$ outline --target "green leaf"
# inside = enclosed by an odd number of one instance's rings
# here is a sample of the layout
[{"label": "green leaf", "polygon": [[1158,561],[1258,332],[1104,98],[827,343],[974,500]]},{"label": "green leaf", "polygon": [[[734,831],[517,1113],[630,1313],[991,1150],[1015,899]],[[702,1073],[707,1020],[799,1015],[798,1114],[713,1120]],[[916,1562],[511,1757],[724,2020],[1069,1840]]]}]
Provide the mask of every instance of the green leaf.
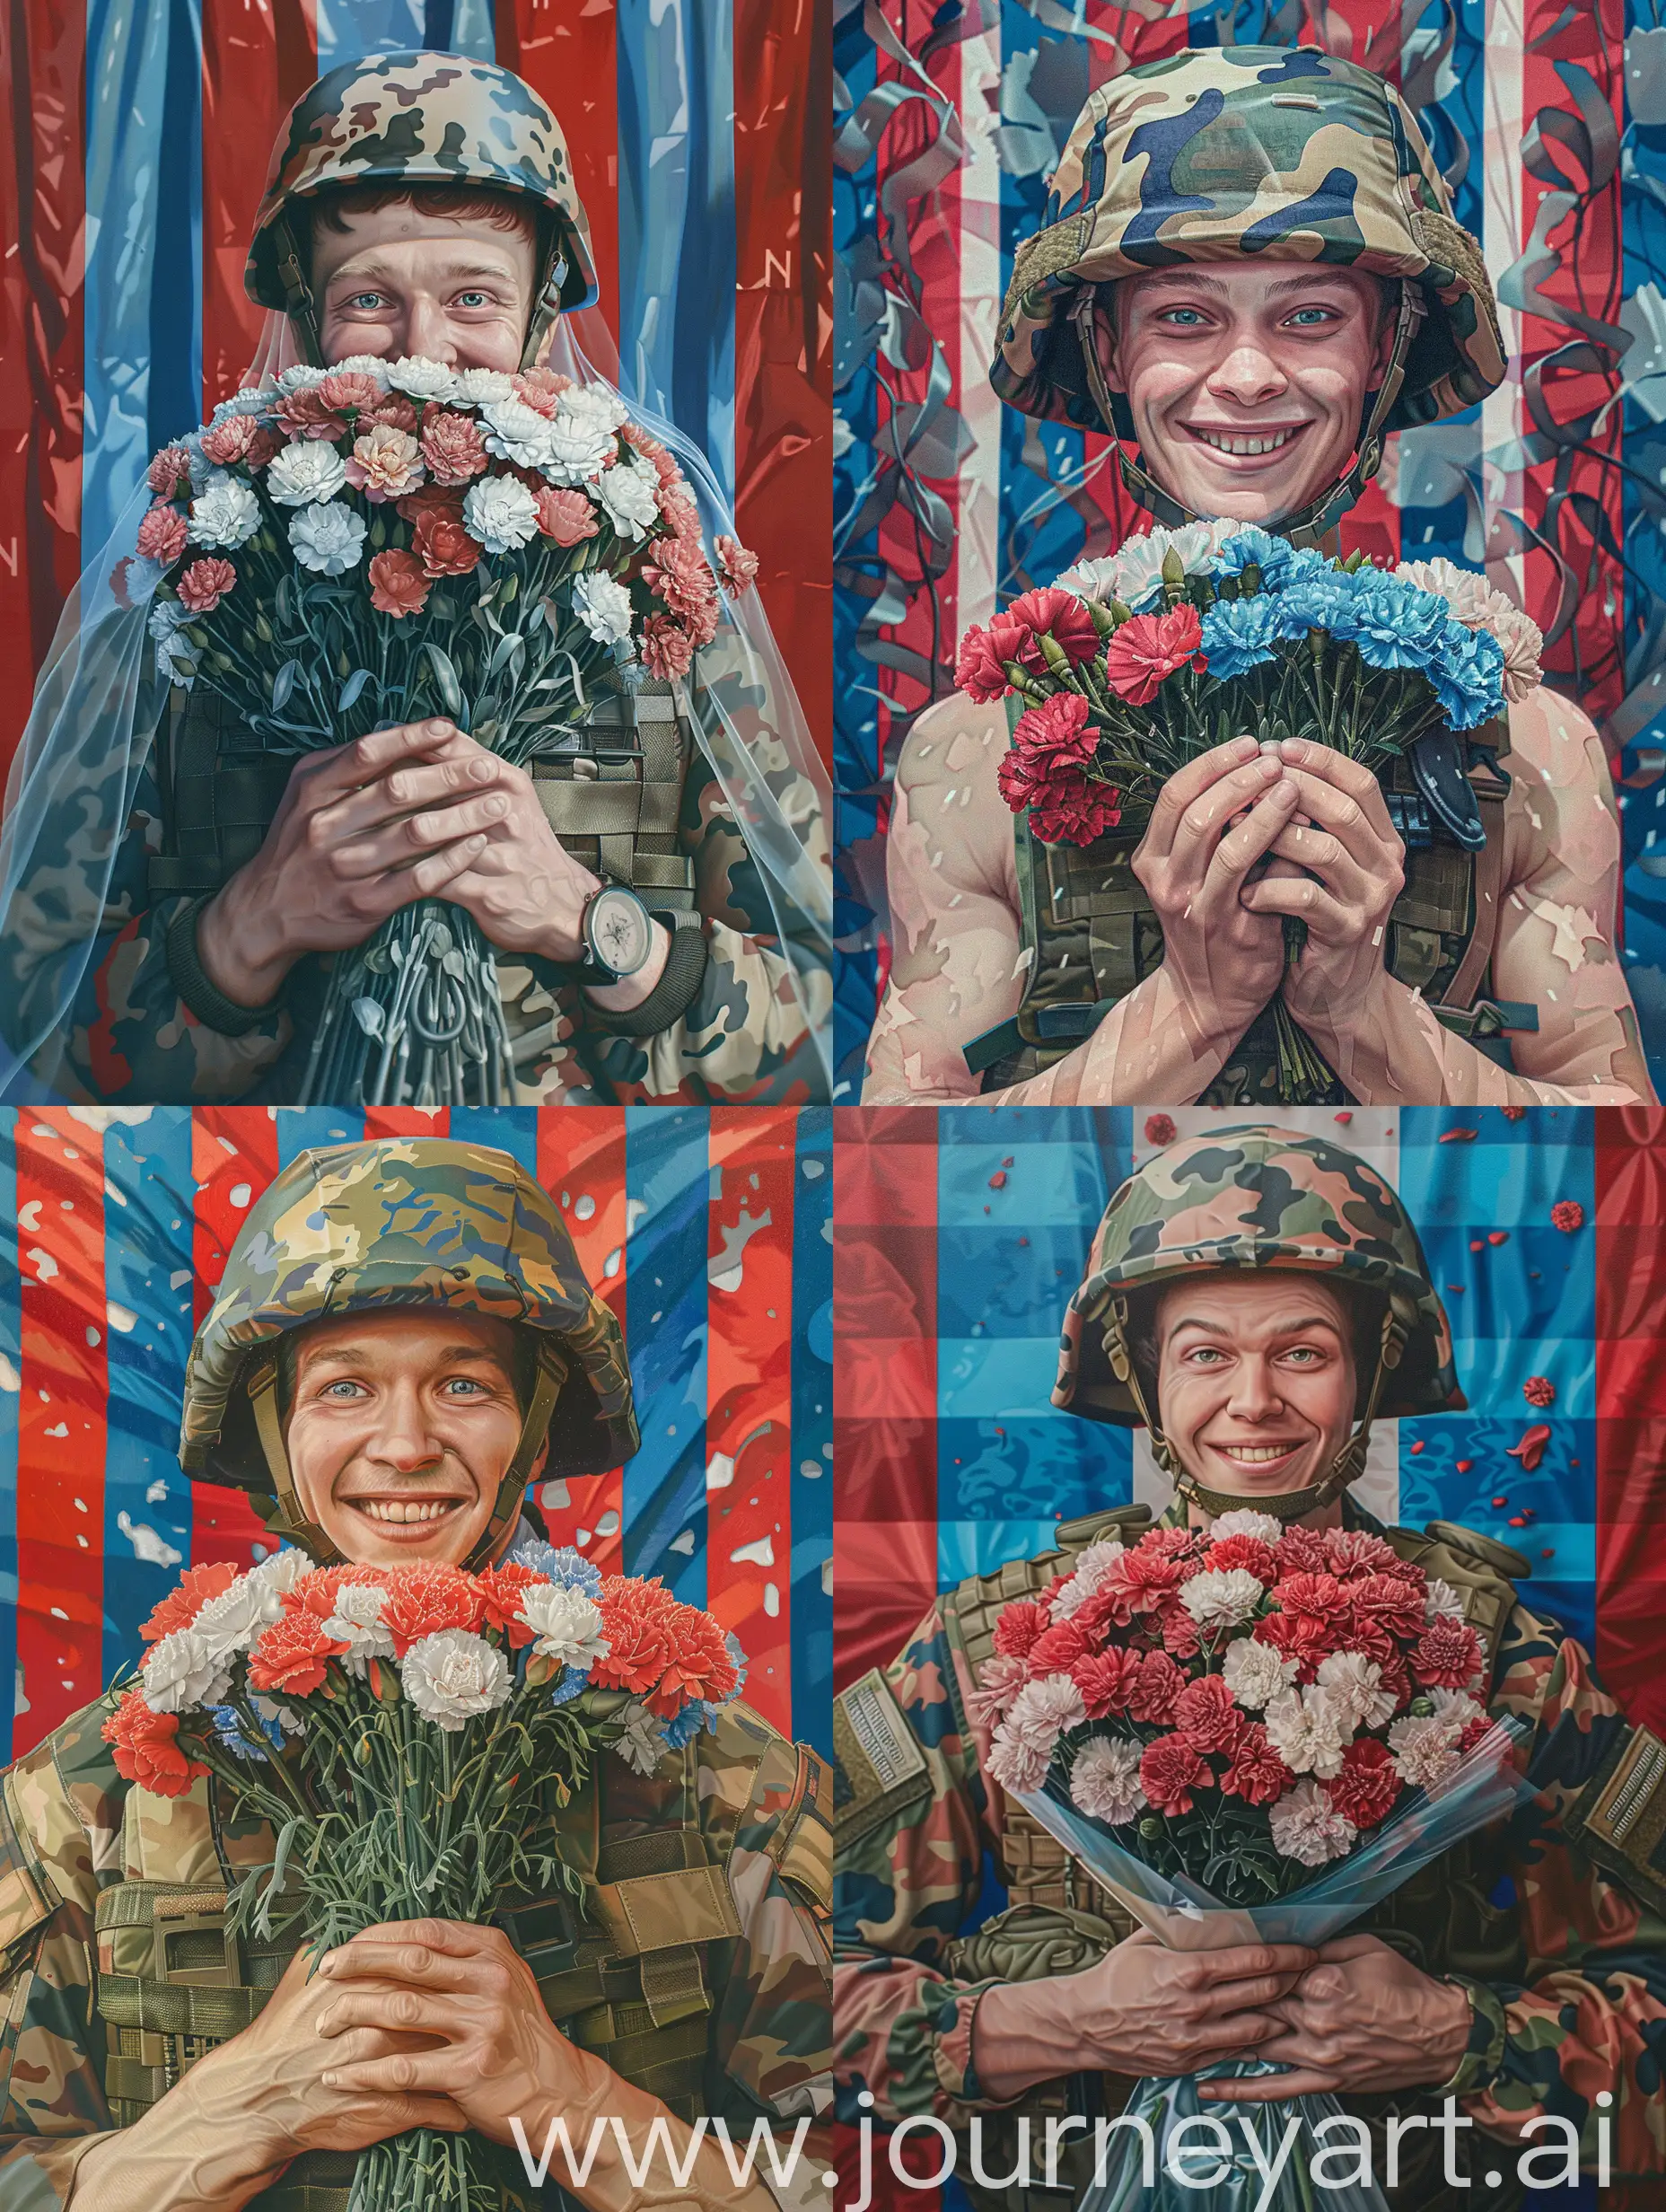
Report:
[{"label": "green leaf", "polygon": [[289,1856],[302,1823],[300,1816],[294,1816],[285,1823],[278,1834],[271,1873],[261,1896],[261,1901],[256,1918],[256,1928],[261,1936],[269,1938],[274,1933],[270,1917],[271,1907],[281,1891]]},{"label": "green leaf", "polygon": [[353,672],[343,687],[338,700],[338,712],[345,715],[357,700],[371,680],[371,671],[361,666]]},{"label": "green leaf", "polygon": [[519,578],[513,571],[506,574],[501,580],[499,589],[500,604],[506,607],[514,601],[519,591]]},{"label": "green leaf", "polygon": [[485,673],[488,681],[497,674],[512,657],[524,654],[524,641],[519,632],[509,632],[502,636],[489,657]]},{"label": "green leaf", "polygon": [[448,713],[454,718],[462,712],[462,693],[455,667],[449,654],[436,643],[428,641],[424,647],[439,696]]}]

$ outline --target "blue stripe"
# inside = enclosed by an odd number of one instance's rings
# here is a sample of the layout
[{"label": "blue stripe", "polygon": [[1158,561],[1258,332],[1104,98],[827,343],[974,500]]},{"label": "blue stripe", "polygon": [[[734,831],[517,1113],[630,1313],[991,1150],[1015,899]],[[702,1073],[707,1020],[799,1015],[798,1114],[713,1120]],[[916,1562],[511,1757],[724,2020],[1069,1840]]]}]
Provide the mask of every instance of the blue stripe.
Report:
[{"label": "blue stripe", "polygon": [[[176,1460],[186,1360],[193,1331],[193,1195],[191,1116],[189,1109],[163,1107],[136,1126],[111,1123],[104,1137],[106,1335],[108,1384],[104,1513],[103,1680],[138,1657],[137,1625],[175,1584],[191,1553],[193,1494]],[[159,1544],[174,1556],[143,1558]]]},{"label": "blue stripe", "polygon": [[[16,1529],[19,1400],[21,1386],[21,1285],[15,1233],[0,1243],[0,1687],[11,1686],[0,1704],[0,1759],[9,1762],[13,1753],[13,1716],[23,1689],[18,1675],[17,1649],[18,1555]],[[0,1222],[15,1224],[17,1211],[15,1144],[17,1109],[0,1109]]]},{"label": "blue stripe", "polygon": [[82,540],[88,559],[103,548],[161,434],[191,428],[199,418],[201,296],[200,106],[201,47],[200,0],[179,0],[176,7],[124,5],[121,0],[88,0],[86,36],[84,375]]},{"label": "blue stripe", "polygon": [[804,1109],[796,1119],[793,1240],[791,1404],[791,1707],[794,1734],[830,1751],[829,1687],[832,1671],[832,1603],[830,1580],[833,1523],[832,1359],[832,1126],[829,1110]]},{"label": "blue stripe", "polygon": [[704,450],[729,502],[734,496],[734,303],[736,278],[733,150],[734,85],[732,0],[619,0],[617,29],[619,203],[619,344],[626,389],[668,417]]},{"label": "blue stripe", "polygon": [[274,1118],[277,1146],[278,1172],[285,1171],[302,1152],[362,1141],[364,1131],[364,1115],[336,1107],[315,1108],[278,1108]]},{"label": "blue stripe", "polygon": [[[626,1333],[643,1445],[623,1471],[624,1565],[629,1574],[661,1575],[681,1599],[705,1604],[706,1523],[705,1481],[707,1374],[708,1117],[704,1110],[646,1107],[627,1111],[626,1181],[627,1218]],[[671,1547],[692,1532],[693,1554]]]},{"label": "blue stripe", "polygon": [[449,1126],[452,1140],[475,1144],[510,1154],[530,1177],[538,1178],[538,1115],[534,1108],[452,1109]]}]

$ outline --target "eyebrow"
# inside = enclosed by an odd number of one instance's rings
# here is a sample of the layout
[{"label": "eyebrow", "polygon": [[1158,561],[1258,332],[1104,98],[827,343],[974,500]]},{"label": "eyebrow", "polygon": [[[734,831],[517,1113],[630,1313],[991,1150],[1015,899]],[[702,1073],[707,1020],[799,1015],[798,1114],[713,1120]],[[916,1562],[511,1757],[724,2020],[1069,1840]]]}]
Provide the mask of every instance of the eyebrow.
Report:
[{"label": "eyebrow", "polygon": [[[1276,1333],[1283,1335],[1323,1329],[1338,1337],[1342,1333],[1334,1320],[1320,1313],[1297,1319],[1278,1328]],[[1171,1337],[1188,1328],[1216,1337],[1223,1337],[1231,1333],[1225,1326],[1197,1317],[1185,1317],[1172,1323],[1169,1332]]]},{"label": "eyebrow", "polygon": [[[307,1365],[343,1365],[359,1363],[373,1356],[373,1347],[361,1344],[349,1344],[331,1348],[314,1351],[307,1356]],[[446,1347],[435,1356],[442,1363],[486,1362],[502,1369],[504,1365],[498,1355],[487,1347],[476,1345],[458,1345]]]},{"label": "eyebrow", "polygon": [[[345,280],[355,285],[373,281],[397,285],[400,280],[399,273],[390,265],[374,259],[356,266],[351,261],[335,270],[326,282],[330,285]],[[502,282],[513,281],[515,272],[506,259],[501,263],[451,262],[443,264],[440,272],[442,278],[487,277]]]},{"label": "eyebrow", "polygon": [[[1318,283],[1340,284],[1347,290],[1345,272],[1319,265],[1295,276],[1274,280],[1268,287],[1269,294],[1281,296],[1311,289]],[[1200,272],[1165,270],[1144,272],[1149,277],[1157,279],[1171,289],[1180,288],[1188,284],[1194,287],[1224,296],[1230,288],[1223,281]]]}]

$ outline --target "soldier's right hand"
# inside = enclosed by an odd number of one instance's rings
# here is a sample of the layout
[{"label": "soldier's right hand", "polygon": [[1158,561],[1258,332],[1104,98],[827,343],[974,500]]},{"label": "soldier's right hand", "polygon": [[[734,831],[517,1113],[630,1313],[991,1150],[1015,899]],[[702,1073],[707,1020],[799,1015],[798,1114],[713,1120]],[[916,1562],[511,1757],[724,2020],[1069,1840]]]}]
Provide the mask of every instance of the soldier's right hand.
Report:
[{"label": "soldier's right hand", "polygon": [[974,2059],[979,2086],[991,2097],[1005,2101],[1033,2084],[1078,2071],[1103,2071],[1135,2076],[1186,2075],[1217,2061],[1252,2055],[1257,2046],[1280,2032],[1281,2022],[1267,2008],[1288,1993],[1318,1954],[1295,1945],[1247,1945],[1207,1952],[1171,1951],[1143,1931],[1116,1945],[1096,1965],[1075,1975],[993,1988],[979,2001],[973,2031]]},{"label": "soldier's right hand", "polygon": [[1299,791],[1279,760],[1261,753],[1257,739],[1245,734],[1190,761],[1163,786],[1131,865],[1154,908],[1164,935],[1164,967],[1205,1036],[1232,1045],[1282,987],[1285,961],[1282,920],[1245,908],[1240,896],[1250,874],[1295,814]]},{"label": "soldier's right hand", "polygon": [[299,759],[258,855],[232,875],[198,917],[197,956],[209,980],[236,1005],[252,1007],[267,1004],[303,953],[339,951],[360,944],[388,917],[421,896],[438,895],[478,859],[512,800],[503,778],[508,767],[465,740],[449,721],[430,720],[378,733]]}]

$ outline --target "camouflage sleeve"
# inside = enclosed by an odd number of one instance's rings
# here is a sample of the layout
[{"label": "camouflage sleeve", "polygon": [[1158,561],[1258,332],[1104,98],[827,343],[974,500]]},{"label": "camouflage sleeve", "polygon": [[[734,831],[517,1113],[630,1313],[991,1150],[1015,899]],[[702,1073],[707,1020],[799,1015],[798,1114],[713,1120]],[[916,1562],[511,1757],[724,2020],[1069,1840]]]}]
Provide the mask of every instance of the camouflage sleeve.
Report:
[{"label": "camouflage sleeve", "polygon": [[160,843],[162,811],[154,774],[148,765],[136,787],[135,801],[110,883],[99,940],[75,996],[68,1048],[69,1068],[88,1096],[101,1102],[185,1104],[237,1099],[253,1087],[279,1056],[292,1033],[288,1016],[282,1012],[236,1038],[220,1033],[199,1020],[180,999],[169,966],[166,935],[188,899],[172,894],[148,905],[148,860]]},{"label": "camouflage sleeve", "polygon": [[992,1982],[956,1979],[947,1951],[978,1902],[989,1833],[988,1796],[943,1611],[934,1606],[890,1668],[872,1671],[836,1699],[835,2066],[841,2101],[866,2090],[881,2120],[923,2112],[951,2119],[969,2105],[991,2103],[978,2090],[972,2061],[973,2019],[978,1999]]},{"label": "camouflage sleeve", "polygon": [[1533,1724],[1528,1771],[1541,1795],[1519,1815],[1509,1837],[1509,1874],[1530,1979],[1518,1985],[1462,1976],[1475,2007],[1477,2034],[1453,2086],[1478,2126],[1513,2137],[1546,2113],[1570,2118],[1582,2129],[1582,2166],[1598,2164],[1598,2094],[1607,2091],[1613,2179],[1666,2175],[1666,2094],[1660,2064],[1666,2049],[1666,1867],[1651,1865],[1666,1825],[1666,1750],[1645,1730],[1632,1730],[1580,1644],[1518,1605],[1504,1635],[1493,1710],[1516,1714]]},{"label": "camouflage sleeve", "polygon": [[810,1005],[802,1004],[761,875],[715,773],[698,755],[684,792],[680,840],[694,862],[696,901],[706,950],[706,972],[687,1011],[661,1032],[646,1039],[616,1034],[592,1016],[586,1020],[588,1054],[617,1099],[626,1103],[726,1102],[802,1104],[824,1102],[826,1089],[811,1029],[830,1018],[830,982],[818,950],[802,946],[797,971],[809,986]]},{"label": "camouflage sleeve", "polygon": [[785,2122],[825,2120],[830,2102],[829,1907],[831,1884],[830,1790],[825,1764],[811,1749],[787,1742],[743,1706],[723,1712],[704,1743],[702,1813],[709,1838],[723,1856],[740,1930],[714,2007],[713,2061],[755,2106]]},{"label": "camouflage sleeve", "polygon": [[103,2089],[103,2028],[92,2001],[96,1969],[95,1903],[99,1889],[116,1877],[119,1816],[109,1787],[108,1753],[97,1733],[109,1707],[102,1701],[77,1716],[0,1778],[0,1997],[4,2007],[0,2033],[0,2201],[26,2212],[51,2212],[66,2202],[79,2160],[111,2125]]}]

